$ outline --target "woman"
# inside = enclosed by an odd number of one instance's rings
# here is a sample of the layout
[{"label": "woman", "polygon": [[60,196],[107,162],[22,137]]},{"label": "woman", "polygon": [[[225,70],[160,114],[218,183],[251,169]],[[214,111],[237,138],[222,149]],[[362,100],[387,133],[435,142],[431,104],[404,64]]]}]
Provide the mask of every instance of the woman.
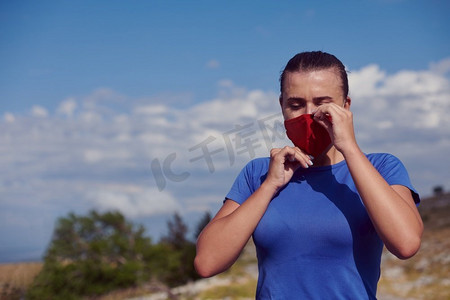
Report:
[{"label": "woman", "polygon": [[256,299],[376,299],[376,288],[380,273],[380,262],[383,244],[396,256],[403,259],[413,256],[419,250],[423,228],[422,221],[416,207],[421,200],[412,186],[405,168],[399,160],[390,154],[363,154],[355,139],[346,71],[342,63],[333,55],[317,51],[299,53],[288,62],[280,78],[280,103],[288,136],[295,145],[271,150],[269,158],[254,159],[242,170],[226,197],[222,207],[198,238],[195,266],[201,276],[208,277],[227,270],[235,261],[252,235],[257,249],[259,274]]}]

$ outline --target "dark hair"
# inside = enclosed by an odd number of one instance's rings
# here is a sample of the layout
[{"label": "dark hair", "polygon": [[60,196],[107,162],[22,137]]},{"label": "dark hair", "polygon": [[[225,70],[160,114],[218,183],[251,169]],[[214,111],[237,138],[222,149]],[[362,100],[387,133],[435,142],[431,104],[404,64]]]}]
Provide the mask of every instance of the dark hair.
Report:
[{"label": "dark hair", "polygon": [[313,51],[311,52],[304,52],[296,54],[295,56],[291,58],[282,72],[280,78],[280,92],[283,93],[283,83],[287,72],[297,72],[308,71],[321,70],[330,68],[334,68],[338,71],[338,75],[340,76],[342,84],[342,88],[344,97],[347,97],[349,91],[347,73],[344,66],[341,61],[331,54],[319,51]]}]

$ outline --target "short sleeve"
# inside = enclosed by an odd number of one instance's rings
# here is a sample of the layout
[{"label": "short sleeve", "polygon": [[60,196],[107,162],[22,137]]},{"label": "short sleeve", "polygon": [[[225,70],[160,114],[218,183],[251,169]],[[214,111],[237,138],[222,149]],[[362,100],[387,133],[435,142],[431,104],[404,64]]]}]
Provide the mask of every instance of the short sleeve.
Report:
[{"label": "short sleeve", "polygon": [[412,196],[416,204],[420,204],[420,197],[415,189],[412,184],[407,171],[405,167],[401,161],[396,157],[390,154],[383,154],[377,159],[371,160],[372,164],[376,167],[378,171],[386,181],[390,185],[402,185],[410,189],[412,193]]},{"label": "short sleeve", "polygon": [[263,158],[259,158],[249,162],[241,171],[235,180],[230,190],[226,196],[224,201],[228,199],[232,200],[236,202],[240,205],[253,194],[260,185],[263,178],[267,172],[268,168],[268,159]]}]

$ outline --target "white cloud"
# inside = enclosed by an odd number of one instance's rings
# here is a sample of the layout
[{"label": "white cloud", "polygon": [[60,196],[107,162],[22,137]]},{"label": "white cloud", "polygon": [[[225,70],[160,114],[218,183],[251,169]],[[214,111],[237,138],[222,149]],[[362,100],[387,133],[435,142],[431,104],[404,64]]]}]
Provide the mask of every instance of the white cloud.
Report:
[{"label": "white cloud", "polygon": [[15,121],[15,117],[14,114],[10,113],[8,113],[8,112],[4,114],[4,118],[3,116],[5,122],[11,123]]},{"label": "white cloud", "polygon": [[69,98],[60,103],[60,104],[57,109],[57,113],[68,117],[72,117],[77,107],[77,103],[75,99],[73,98]]},{"label": "white cloud", "polygon": [[[444,76],[440,76],[430,71],[401,71],[395,74],[389,75],[380,70],[378,66],[373,65],[357,71],[353,71],[349,77],[352,101],[352,110],[356,112],[355,117],[363,128],[363,132],[372,132],[371,127],[389,122],[395,133],[404,130],[412,131],[418,129],[428,129],[437,131],[448,135],[448,131],[450,119],[445,114],[450,108],[450,102],[447,100],[450,94],[450,80]],[[372,136],[378,134],[373,131]]]},{"label": "white cloud", "polygon": [[386,76],[385,72],[380,70],[379,66],[373,64],[362,68],[361,70],[355,71],[351,71],[348,76],[349,78],[350,93],[352,97],[364,97],[371,96],[377,93],[377,89],[378,85]]},{"label": "white cloud", "polygon": [[446,58],[436,63],[430,63],[430,71],[438,75],[444,75],[450,72],[450,58]]},{"label": "white cloud", "polygon": [[[0,176],[1,211],[20,211],[26,208],[34,215],[41,215],[48,219],[72,211],[83,212],[90,208],[119,209],[132,218],[168,214],[175,210],[186,212],[217,208],[238,172],[249,159],[256,156],[267,156],[271,147],[286,145],[277,91],[250,90],[237,86],[230,79],[218,83],[218,96],[208,101],[184,107],[174,105],[182,96],[165,97],[166,101],[151,99],[132,99],[108,89],[97,90],[91,95],[66,99],[57,107],[55,117],[41,106],[33,106],[31,116],[5,114],[0,125],[0,165],[3,171]],[[374,64],[350,73],[350,86],[357,139],[364,152],[390,152],[398,156],[406,165],[413,183],[422,194],[430,194],[432,186],[440,184],[449,189],[450,178],[448,174],[450,138],[450,119],[446,116],[450,110],[450,80],[441,70],[446,68],[434,66],[430,70],[412,71],[405,70],[391,75]],[[207,161],[204,149],[210,150],[211,160]],[[6,220],[0,220],[0,227],[9,227]],[[116,103],[127,104],[125,110]]]},{"label": "white cloud", "polygon": [[[85,162],[90,164],[109,161],[110,163],[116,161],[127,161],[130,157],[130,151],[127,150],[126,147],[116,147],[112,149],[103,145],[102,148],[88,148],[83,151],[83,157]],[[118,145],[113,139],[110,143]]]},{"label": "white cloud", "polygon": [[109,88],[99,88],[95,90],[90,94],[88,95],[82,100],[86,103],[93,103],[102,101],[113,102],[118,102],[123,101],[126,97],[122,95],[114,90]]},{"label": "white cloud", "polygon": [[125,105],[126,101],[126,96],[123,95],[112,89],[108,88],[98,88],[91,93],[81,98],[80,101],[82,108],[87,111],[96,112],[100,113],[105,115],[114,114],[114,108],[119,107]]},{"label": "white cloud", "polygon": [[35,117],[40,118],[44,118],[48,117],[48,111],[44,108],[40,106],[36,105],[32,107],[31,112],[32,116]]},{"label": "white cloud", "polygon": [[445,85],[448,80],[430,72],[426,71],[422,72],[406,71],[402,71],[391,76],[387,76],[384,81],[382,86],[379,89],[379,94],[386,96],[414,96],[427,95],[439,92]]},{"label": "white cloud", "polygon": [[88,123],[98,123],[102,121],[103,119],[102,115],[101,114],[94,111],[84,111],[80,114],[80,118],[83,122]]},{"label": "white cloud", "polygon": [[88,197],[93,201],[94,206],[102,210],[118,210],[128,217],[133,217],[148,216],[162,214],[172,214],[173,212],[181,210],[181,206],[168,191],[159,192],[155,189],[149,188],[144,188],[137,186],[132,188],[128,187],[113,186],[109,188],[105,187],[94,192],[89,193]]},{"label": "white cloud", "polygon": [[164,105],[158,104],[160,105],[152,105],[138,106],[133,109],[134,114],[150,115],[148,116],[157,115],[163,114],[168,112],[168,107]]},{"label": "white cloud", "polygon": [[91,163],[95,163],[101,161],[104,157],[103,153],[101,151],[94,149],[86,149],[88,150],[84,151],[84,158],[86,162]]},{"label": "white cloud", "polygon": [[254,120],[262,116],[279,112],[278,95],[273,92],[267,92],[259,90],[249,91],[241,87],[236,87],[232,81],[226,80],[219,81],[220,88],[219,97],[208,102],[202,103],[192,107],[185,112],[186,121],[194,122],[200,128],[214,128],[221,129],[230,128],[232,124]]}]

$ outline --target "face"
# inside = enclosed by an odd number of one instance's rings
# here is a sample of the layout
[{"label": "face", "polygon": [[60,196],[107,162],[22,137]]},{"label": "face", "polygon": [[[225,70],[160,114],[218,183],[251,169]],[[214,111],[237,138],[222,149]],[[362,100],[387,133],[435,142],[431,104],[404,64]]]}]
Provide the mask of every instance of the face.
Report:
[{"label": "face", "polygon": [[326,69],[302,72],[287,72],[283,84],[283,91],[280,97],[280,102],[284,119],[286,120],[297,117],[303,114],[311,114],[317,107],[326,103],[334,103],[349,109],[350,101],[349,97],[345,98],[343,94],[341,80],[334,68]]}]

